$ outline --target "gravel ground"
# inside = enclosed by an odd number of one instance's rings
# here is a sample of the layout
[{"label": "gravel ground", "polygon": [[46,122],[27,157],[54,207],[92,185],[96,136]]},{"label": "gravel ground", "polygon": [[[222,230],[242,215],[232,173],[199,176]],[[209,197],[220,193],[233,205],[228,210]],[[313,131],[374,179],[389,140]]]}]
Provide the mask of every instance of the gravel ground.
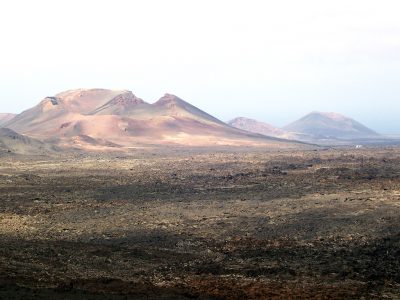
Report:
[{"label": "gravel ground", "polygon": [[120,156],[114,155],[66,156],[62,158],[35,158],[8,156],[0,159],[0,299],[288,299],[400,299],[400,148],[386,149],[350,149],[266,152],[247,149],[234,151],[210,149],[144,153]]}]

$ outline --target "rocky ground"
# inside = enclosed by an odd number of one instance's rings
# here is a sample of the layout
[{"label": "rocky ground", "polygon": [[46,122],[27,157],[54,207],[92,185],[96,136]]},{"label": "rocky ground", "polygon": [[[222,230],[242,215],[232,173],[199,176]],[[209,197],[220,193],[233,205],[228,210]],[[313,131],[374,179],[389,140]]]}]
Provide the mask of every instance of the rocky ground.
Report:
[{"label": "rocky ground", "polygon": [[288,299],[400,299],[400,148],[386,149],[339,149],[335,150],[263,152],[259,150],[221,151],[184,151],[165,153],[160,151],[126,156],[67,156],[60,158],[32,158],[7,156],[0,159],[0,299]]}]

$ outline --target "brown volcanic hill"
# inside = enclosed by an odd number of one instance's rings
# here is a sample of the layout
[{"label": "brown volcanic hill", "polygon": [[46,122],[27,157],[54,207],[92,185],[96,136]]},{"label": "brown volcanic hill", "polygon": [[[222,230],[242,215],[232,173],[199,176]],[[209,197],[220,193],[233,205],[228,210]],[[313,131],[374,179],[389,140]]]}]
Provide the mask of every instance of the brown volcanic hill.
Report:
[{"label": "brown volcanic hill", "polygon": [[57,147],[47,144],[35,139],[19,134],[12,130],[8,128],[0,128],[0,153],[3,152],[31,155],[38,155],[49,154],[58,151]]},{"label": "brown volcanic hill", "polygon": [[380,135],[358,122],[352,119],[336,113],[313,112],[300,119],[284,127],[284,129],[289,131],[307,134],[312,136],[315,138],[327,138],[348,139],[371,138],[379,136]]},{"label": "brown volcanic hill", "polygon": [[59,145],[70,147],[90,148],[103,147],[133,147],[143,145],[173,144],[202,146],[219,145],[268,145],[272,147],[298,147],[297,143],[262,136],[233,128],[183,100],[171,94],[167,94],[154,104],[149,104],[138,98],[129,91],[114,91],[101,89],[81,90],[66,91],[53,97],[47,97],[36,106],[22,113],[6,124],[10,128],[18,132],[43,140],[57,141]]},{"label": "brown volcanic hill", "polygon": [[16,116],[15,114],[7,113],[0,113],[0,126],[1,126],[12,119]]},{"label": "brown volcanic hill", "polygon": [[91,89],[89,90],[79,89],[64,92],[44,99],[36,106],[23,112],[15,117],[10,121],[4,124],[5,127],[11,128],[18,132],[30,134],[40,137],[45,137],[59,134],[55,125],[62,127],[63,124],[69,123],[88,115],[93,111],[102,106],[119,95],[126,91],[116,91],[101,89]]}]

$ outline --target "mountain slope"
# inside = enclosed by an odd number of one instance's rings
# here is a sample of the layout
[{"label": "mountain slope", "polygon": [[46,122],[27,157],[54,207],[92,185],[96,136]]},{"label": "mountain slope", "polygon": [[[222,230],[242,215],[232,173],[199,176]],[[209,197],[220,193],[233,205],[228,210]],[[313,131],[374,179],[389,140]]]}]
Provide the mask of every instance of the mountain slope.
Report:
[{"label": "mountain slope", "polygon": [[262,122],[252,119],[242,117],[238,117],[228,122],[230,126],[251,132],[256,133],[262,134],[262,135],[278,137],[285,135],[286,132],[283,130],[275,127],[267,123]]},{"label": "mountain slope", "polygon": [[0,126],[1,126],[6,123],[8,122],[16,116],[15,114],[7,113],[0,113]]},{"label": "mountain slope", "polygon": [[52,140],[63,146],[84,148],[103,147],[131,147],[143,145],[151,145],[170,144],[199,146],[222,145],[268,145],[272,147],[294,147],[299,145],[290,142],[263,136],[233,128],[185,101],[171,94],[166,94],[154,104],[150,104],[135,96],[132,92],[124,90],[114,91],[101,89],[83,90],[69,90],[52,97],[47,97],[36,106],[20,114],[6,124],[9,128],[26,135],[43,140]]},{"label": "mountain slope", "polygon": [[113,98],[105,104],[97,108],[89,114],[94,115],[121,115],[128,116],[134,114],[142,109],[147,109],[150,105],[134,95],[131,91],[126,91],[119,94]]},{"label": "mountain slope", "polygon": [[347,139],[370,138],[379,136],[377,133],[358,122],[352,119],[336,113],[313,112],[300,119],[284,127],[285,130],[294,132],[307,134],[317,138],[330,138]]},{"label": "mountain slope", "polygon": [[32,138],[19,134],[12,130],[8,128],[0,128],[0,152],[4,152],[20,154],[36,155],[43,154],[48,154],[54,152],[59,150],[53,146]]},{"label": "mountain slope", "polygon": [[226,126],[226,124],[216,118],[185,101],[172,94],[166,94],[154,104],[155,108],[160,110],[158,111],[163,113],[161,114],[177,117],[195,117],[195,119],[200,120],[207,121],[211,123],[215,123],[222,126]]}]

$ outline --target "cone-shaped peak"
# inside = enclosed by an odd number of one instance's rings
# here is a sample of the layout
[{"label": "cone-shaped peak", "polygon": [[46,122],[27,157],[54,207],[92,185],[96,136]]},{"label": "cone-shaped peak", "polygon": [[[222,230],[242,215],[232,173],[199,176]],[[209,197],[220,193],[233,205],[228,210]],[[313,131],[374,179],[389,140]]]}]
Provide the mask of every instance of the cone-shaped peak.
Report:
[{"label": "cone-shaped peak", "polygon": [[348,139],[355,138],[365,138],[378,136],[378,134],[355,120],[338,113],[328,112],[317,112],[315,111],[284,127],[284,129],[294,132],[302,133],[314,136],[320,138],[344,138]]},{"label": "cone-shaped peak", "polygon": [[185,101],[174,95],[173,94],[165,93],[164,96],[159,99],[155,104],[158,105],[165,105],[172,104],[185,103]]},{"label": "cone-shaped peak", "polygon": [[140,98],[139,98],[136,96],[130,91],[124,91],[124,92],[120,94],[113,98],[110,102],[110,104],[119,105],[124,105],[122,106],[131,105],[136,105],[146,103]]}]

